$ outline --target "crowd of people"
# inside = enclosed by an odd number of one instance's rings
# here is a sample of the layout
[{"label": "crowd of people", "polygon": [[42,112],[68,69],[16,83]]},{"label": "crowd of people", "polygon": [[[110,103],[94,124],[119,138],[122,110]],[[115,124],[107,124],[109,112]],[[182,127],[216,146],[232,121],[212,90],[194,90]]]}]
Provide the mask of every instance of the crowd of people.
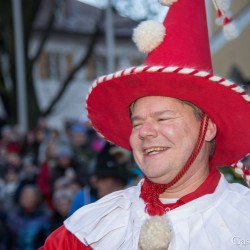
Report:
[{"label": "crowd of people", "polygon": [[[237,183],[229,184],[223,175],[218,172],[218,167],[232,166],[249,184],[250,172],[241,160],[249,154],[250,99],[244,89],[227,79],[214,75],[210,51],[205,4],[205,0],[160,0],[161,8],[169,7],[167,15],[162,23],[149,20],[143,22],[135,29],[132,37],[139,51],[148,55],[143,65],[132,67],[97,78],[89,92],[86,102],[87,113],[93,127],[109,141],[124,148],[131,149],[136,163],[143,173],[143,180],[136,185],[118,192],[114,192],[86,206],[81,207],[47,238],[44,245],[38,250],[66,250],[70,249],[93,250],[105,249],[124,250],[139,250],[219,249],[228,250],[249,248],[249,232],[250,218],[249,214],[250,198],[250,189]],[[222,13],[221,17],[224,28],[228,31],[230,20],[220,8],[218,1],[213,1],[216,11]]]},{"label": "crowd of people", "polygon": [[[205,0],[161,0],[161,4],[170,8],[163,24],[147,21],[139,25],[135,30],[133,38],[139,50],[148,55],[143,65],[123,70],[97,79],[92,88],[86,101],[88,116],[96,130],[109,141],[103,139],[85,122],[66,122],[64,132],[48,128],[44,119],[39,119],[36,128],[24,136],[17,128],[6,126],[1,127],[0,155],[0,250],[110,249],[130,250],[203,249],[242,249],[249,246],[249,217],[250,192],[248,188],[237,183],[230,184],[226,181],[226,170],[222,171],[225,175],[220,174],[217,167],[233,166],[244,179],[249,183],[250,173],[246,166],[250,163],[249,148],[249,132],[250,99],[245,90],[232,82],[213,74],[208,35]],[[135,163],[130,152],[125,149],[131,149]],[[143,180],[139,182],[143,174]]]},{"label": "crowd of people", "polygon": [[8,250],[34,250],[40,247],[51,232],[62,225],[64,220],[81,206],[92,202],[109,193],[123,188],[129,185],[129,181],[135,181],[140,175],[129,152],[104,141],[86,122],[76,121],[65,122],[64,131],[47,127],[45,118],[40,118],[35,128],[24,134],[16,127],[5,125],[1,126],[0,155],[0,250]]}]

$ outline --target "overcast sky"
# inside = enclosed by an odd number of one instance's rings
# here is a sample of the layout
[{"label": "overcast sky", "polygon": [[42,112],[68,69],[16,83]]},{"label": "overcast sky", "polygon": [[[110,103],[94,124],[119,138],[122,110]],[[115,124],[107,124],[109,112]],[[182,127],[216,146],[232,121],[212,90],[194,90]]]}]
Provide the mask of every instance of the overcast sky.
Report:
[{"label": "overcast sky", "polygon": [[[156,20],[161,21],[163,20],[168,9],[167,7],[163,6],[161,6],[158,2],[158,0],[110,0],[112,4],[117,10],[121,15],[126,16],[130,18],[138,21],[146,19],[152,19]],[[109,0],[77,0],[79,1],[93,6],[99,8],[105,8],[107,5]]]}]

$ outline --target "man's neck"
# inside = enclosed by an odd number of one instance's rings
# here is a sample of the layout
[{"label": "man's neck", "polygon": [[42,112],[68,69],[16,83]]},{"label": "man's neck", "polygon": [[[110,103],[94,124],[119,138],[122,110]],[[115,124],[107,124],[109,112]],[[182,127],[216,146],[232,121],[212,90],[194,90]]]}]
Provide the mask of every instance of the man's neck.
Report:
[{"label": "man's neck", "polygon": [[165,191],[164,193],[160,194],[160,198],[180,198],[196,190],[205,180],[208,177],[209,173],[209,169],[207,168],[203,169],[201,169],[196,172],[193,174],[185,178],[184,176],[179,182],[178,182],[173,186]]}]

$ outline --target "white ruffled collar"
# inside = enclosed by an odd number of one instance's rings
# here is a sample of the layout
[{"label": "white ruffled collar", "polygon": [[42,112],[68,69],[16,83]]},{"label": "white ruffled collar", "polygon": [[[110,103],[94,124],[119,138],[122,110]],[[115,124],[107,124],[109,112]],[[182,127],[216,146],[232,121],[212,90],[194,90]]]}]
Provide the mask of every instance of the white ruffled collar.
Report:
[{"label": "white ruffled collar", "polygon": [[83,207],[76,212],[64,222],[65,227],[72,233],[82,242],[86,245],[90,245],[93,249],[97,250],[110,249],[111,244],[113,249],[125,250],[132,249],[138,249],[139,234],[142,223],[149,217],[144,211],[145,206],[143,201],[139,198],[141,186],[141,181],[137,186],[131,187],[125,190],[115,192],[104,197],[96,202]]}]

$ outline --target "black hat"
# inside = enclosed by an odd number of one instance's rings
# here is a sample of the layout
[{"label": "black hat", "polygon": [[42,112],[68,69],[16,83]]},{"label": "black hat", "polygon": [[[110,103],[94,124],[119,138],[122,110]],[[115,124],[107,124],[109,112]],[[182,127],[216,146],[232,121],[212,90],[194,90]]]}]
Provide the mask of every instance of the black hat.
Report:
[{"label": "black hat", "polygon": [[116,146],[110,145],[112,144],[107,143],[104,148],[103,150],[97,159],[95,167],[93,174],[94,175],[100,178],[112,177],[118,179],[126,181],[130,178],[134,178],[136,176],[129,167],[128,161],[126,161],[120,162],[113,150]]}]

